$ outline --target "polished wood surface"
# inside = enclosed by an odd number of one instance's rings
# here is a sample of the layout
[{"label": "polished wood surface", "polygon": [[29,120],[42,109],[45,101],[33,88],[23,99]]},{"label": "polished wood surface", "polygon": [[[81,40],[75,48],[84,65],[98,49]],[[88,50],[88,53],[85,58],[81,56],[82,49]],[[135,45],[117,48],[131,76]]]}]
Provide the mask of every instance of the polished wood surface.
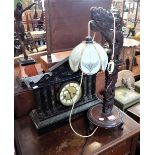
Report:
[{"label": "polished wood surface", "polygon": [[[25,30],[28,31],[33,31],[33,19],[32,18],[34,14],[34,10],[28,10],[23,14],[22,19],[22,21],[24,25]],[[37,10],[37,12],[40,19],[42,12],[42,10]]]},{"label": "polished wood surface", "polygon": [[127,110],[127,111],[131,112],[138,117],[140,117],[140,104],[137,104],[133,106]]},{"label": "polished wood surface", "polygon": [[46,54],[45,56],[41,56],[40,59],[41,66],[45,72],[48,72],[48,69],[58,62],[59,62],[64,59],[70,55],[71,51],[62,51],[60,52],[51,54],[51,59],[53,60],[49,62],[49,59],[48,61]]},{"label": "polished wood surface", "polygon": [[127,114],[139,123],[140,123],[140,103],[137,103],[137,104],[127,109]]},{"label": "polished wood surface", "polygon": [[28,90],[28,88],[25,88],[21,87],[20,81],[18,79],[17,81],[17,76],[15,76],[14,85],[14,113],[15,119],[23,116],[29,115],[30,111],[34,109],[35,107],[35,103],[33,94],[31,90]]},{"label": "polished wood surface", "polygon": [[[37,133],[32,123],[32,122],[28,116],[15,120],[15,143],[17,150],[17,155],[79,155],[81,151],[86,139],[77,136],[73,132],[68,124],[65,125],[41,136],[37,135]],[[84,151],[83,155],[92,155],[96,154],[113,155],[126,155],[130,153],[130,155],[134,155],[136,143],[137,141],[137,137],[139,133],[139,124],[123,113],[124,121],[124,128],[125,129],[121,130],[117,128],[113,129],[107,129],[99,128],[96,132],[92,137],[88,138]],[[86,127],[86,123],[84,117],[81,117],[73,121],[73,126],[76,130],[78,132],[85,135]]]},{"label": "polished wood surface", "polygon": [[21,91],[21,93],[16,93],[14,97],[14,111],[15,119],[18,118],[28,115],[29,115],[30,111],[32,111],[35,107],[36,109],[35,104],[34,97],[32,91],[28,90],[24,90],[26,91]]},{"label": "polished wood surface", "polygon": [[29,77],[33,76],[38,75],[37,68],[36,70],[35,64],[31,64],[33,65],[21,66],[20,67],[20,75],[19,76],[20,78]]}]

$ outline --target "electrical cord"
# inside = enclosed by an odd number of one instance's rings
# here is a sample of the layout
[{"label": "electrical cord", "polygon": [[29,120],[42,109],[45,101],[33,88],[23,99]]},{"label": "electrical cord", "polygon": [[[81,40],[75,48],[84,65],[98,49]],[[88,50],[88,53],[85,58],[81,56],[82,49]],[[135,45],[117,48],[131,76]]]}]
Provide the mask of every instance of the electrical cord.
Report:
[{"label": "electrical cord", "polygon": [[115,27],[115,18],[114,13],[111,12],[111,13],[113,17],[114,24],[113,31],[114,32],[113,39],[113,47],[112,51],[111,60],[109,61],[107,69],[109,74],[112,74],[114,70],[115,65],[114,61],[114,57],[115,47],[114,49],[115,45],[115,32],[116,34],[115,30],[116,32]]},{"label": "electrical cord", "polygon": [[88,140],[88,136],[86,139],[85,137],[85,141],[83,145],[81,150],[80,155],[84,155],[83,154],[85,150],[86,145]]},{"label": "electrical cord", "polygon": [[115,32],[116,34],[115,30],[116,32],[115,27],[115,17],[113,13],[111,11],[113,18],[114,22],[114,26],[113,31],[114,31],[113,42],[113,52],[111,58],[112,61],[114,57],[114,53],[115,41]]},{"label": "electrical cord", "polygon": [[[70,113],[69,118],[69,123],[72,130],[75,134],[83,138],[91,137],[96,131],[98,128],[97,126],[92,133],[88,135],[82,135],[76,132],[73,127],[71,122],[71,118],[73,111],[75,103],[72,98],[72,96],[71,99],[73,103]],[[81,88],[83,77],[83,72],[82,72],[80,84],[80,88]],[[70,95],[71,97],[71,95],[69,91],[68,92]]]}]

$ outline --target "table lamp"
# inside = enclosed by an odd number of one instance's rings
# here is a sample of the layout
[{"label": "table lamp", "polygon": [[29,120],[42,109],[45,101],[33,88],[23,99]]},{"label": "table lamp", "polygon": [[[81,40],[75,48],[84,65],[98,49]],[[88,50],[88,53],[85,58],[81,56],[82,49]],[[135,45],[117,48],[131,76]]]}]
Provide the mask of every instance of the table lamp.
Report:
[{"label": "table lamp", "polygon": [[[88,35],[85,40],[74,48],[71,53],[69,57],[69,64],[73,72],[81,70],[82,74],[91,75],[95,74],[101,70],[105,72],[105,86],[103,96],[103,103],[96,105],[89,109],[87,114],[88,118],[92,123],[98,127],[110,128],[123,125],[122,115],[119,109],[115,107],[113,107],[114,103],[114,96],[115,84],[117,80],[118,69],[119,63],[119,56],[123,43],[123,35],[121,31],[121,19],[119,15],[114,15],[114,13],[108,10],[106,10],[100,7],[99,8],[93,7],[91,10],[91,18],[92,20],[88,22]],[[107,53],[102,46],[94,41],[94,36],[93,39],[90,35],[90,28],[96,32],[100,32],[101,34],[109,44],[109,53]],[[77,134],[73,128],[70,120],[70,125],[73,131]],[[97,127],[92,134],[88,136],[91,136],[95,132]],[[72,114],[74,103],[71,112]],[[82,76],[81,77],[81,84],[82,82]],[[82,137],[88,137],[87,135]],[[71,114],[70,118],[71,121]]]}]

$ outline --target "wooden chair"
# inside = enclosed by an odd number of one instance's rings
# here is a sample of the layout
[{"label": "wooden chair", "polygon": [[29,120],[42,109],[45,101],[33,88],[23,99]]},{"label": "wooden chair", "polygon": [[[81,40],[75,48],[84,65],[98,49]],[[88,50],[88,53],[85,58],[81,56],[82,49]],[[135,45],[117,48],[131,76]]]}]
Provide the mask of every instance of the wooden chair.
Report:
[{"label": "wooden chair", "polygon": [[47,47],[46,45],[38,46],[40,47],[37,46],[35,41],[31,34],[31,32],[27,32],[26,35],[28,42],[29,47],[30,45],[30,51],[34,53],[44,51],[48,48]]}]

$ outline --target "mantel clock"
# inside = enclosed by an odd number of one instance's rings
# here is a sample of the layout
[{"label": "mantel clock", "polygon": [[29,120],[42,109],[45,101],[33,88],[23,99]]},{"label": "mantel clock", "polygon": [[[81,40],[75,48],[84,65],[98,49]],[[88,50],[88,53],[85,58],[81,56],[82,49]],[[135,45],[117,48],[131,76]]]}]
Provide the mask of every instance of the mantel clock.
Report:
[{"label": "mantel clock", "polygon": [[52,67],[49,72],[50,73],[45,73],[43,74],[31,77],[25,78],[24,81],[28,88],[32,89],[36,100],[37,105],[37,109],[31,110],[33,111],[29,114],[32,119],[38,132],[41,133],[56,127],[62,124],[66,121],[67,121],[70,113],[71,108],[74,101],[75,105],[73,114],[73,118],[77,117],[94,105],[95,105],[102,102],[101,100],[97,98],[95,91],[96,85],[96,75],[83,75],[83,79],[81,87],[80,88],[81,73],[80,69],[78,72],[73,72],[70,68],[68,58],[66,58]]}]

